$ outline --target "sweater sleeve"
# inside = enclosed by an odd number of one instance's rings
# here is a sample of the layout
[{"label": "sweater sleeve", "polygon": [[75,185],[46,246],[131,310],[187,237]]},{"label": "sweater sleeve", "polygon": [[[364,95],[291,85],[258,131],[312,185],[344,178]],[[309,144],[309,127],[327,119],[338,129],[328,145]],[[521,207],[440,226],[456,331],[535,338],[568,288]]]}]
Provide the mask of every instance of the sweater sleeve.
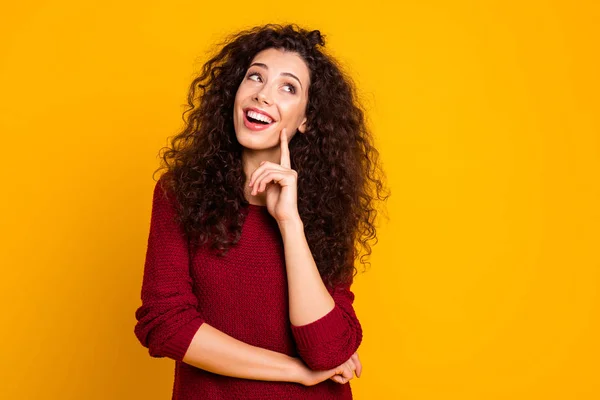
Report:
[{"label": "sweater sleeve", "polygon": [[141,292],[141,306],[134,312],[137,322],[133,331],[141,344],[148,349],[151,357],[168,357],[178,361],[182,360],[195,334],[204,321],[197,309],[198,301],[192,290],[192,281],[189,271],[189,259],[187,241],[181,228],[174,219],[176,214],[174,195],[170,192],[164,194],[160,178],[154,187],[150,227]]},{"label": "sweater sleeve", "polygon": [[350,288],[352,282],[349,284],[339,285],[333,289],[327,286],[327,288],[335,303],[334,307],[330,312],[319,319],[305,325],[299,326],[291,325],[292,333],[296,341],[298,353],[311,370],[325,370],[337,367],[349,359],[357,350],[362,340],[362,328],[353,308],[354,295]]}]

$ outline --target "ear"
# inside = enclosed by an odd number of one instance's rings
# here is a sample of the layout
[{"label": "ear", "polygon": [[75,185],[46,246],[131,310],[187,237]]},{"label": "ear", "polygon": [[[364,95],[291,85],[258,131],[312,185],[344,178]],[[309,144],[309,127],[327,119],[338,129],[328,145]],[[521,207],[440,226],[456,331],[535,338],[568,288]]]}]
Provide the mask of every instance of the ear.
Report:
[{"label": "ear", "polygon": [[298,131],[302,132],[300,133],[305,133],[306,128],[307,118],[305,117],[302,122],[298,128]]}]

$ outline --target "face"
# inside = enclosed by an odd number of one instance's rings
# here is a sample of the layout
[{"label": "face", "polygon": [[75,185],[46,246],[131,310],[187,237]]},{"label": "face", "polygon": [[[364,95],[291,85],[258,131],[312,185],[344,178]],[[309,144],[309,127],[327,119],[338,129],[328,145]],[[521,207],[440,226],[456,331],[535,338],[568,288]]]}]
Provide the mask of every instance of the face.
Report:
[{"label": "face", "polygon": [[270,48],[258,53],[251,62],[241,83],[236,93],[233,116],[236,135],[239,142],[242,146],[252,149],[263,149],[278,146],[280,141],[279,137],[282,129],[286,128],[288,142],[295,135],[297,131],[304,132],[306,128],[306,120],[305,112],[308,98],[309,72],[307,65],[297,53]]}]

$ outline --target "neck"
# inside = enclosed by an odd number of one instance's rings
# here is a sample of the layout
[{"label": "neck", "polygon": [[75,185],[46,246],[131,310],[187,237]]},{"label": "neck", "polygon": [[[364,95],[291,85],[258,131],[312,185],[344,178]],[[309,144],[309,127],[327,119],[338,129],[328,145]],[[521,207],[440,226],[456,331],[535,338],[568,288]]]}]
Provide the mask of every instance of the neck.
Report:
[{"label": "neck", "polygon": [[245,176],[245,181],[246,187],[250,180],[252,173],[259,167],[262,161],[268,161],[279,164],[280,162],[280,149],[277,147],[271,149],[257,150],[253,150],[244,148],[242,152],[242,163],[243,169]]},{"label": "neck", "polygon": [[266,192],[258,193],[254,196],[251,193],[254,188],[248,186],[251,177],[254,172],[260,165],[261,161],[270,161],[276,163],[280,163],[280,149],[276,147],[271,149],[255,150],[244,148],[242,152],[242,165],[245,177],[244,190],[244,194],[247,201],[252,204],[261,205],[266,205]]}]

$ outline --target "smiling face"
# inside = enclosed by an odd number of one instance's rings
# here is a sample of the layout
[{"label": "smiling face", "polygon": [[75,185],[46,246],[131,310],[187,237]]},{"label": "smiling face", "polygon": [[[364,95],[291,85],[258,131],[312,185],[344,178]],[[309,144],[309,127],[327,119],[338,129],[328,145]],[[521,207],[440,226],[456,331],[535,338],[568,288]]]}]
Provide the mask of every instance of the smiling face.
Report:
[{"label": "smiling face", "polygon": [[246,148],[256,150],[270,148],[278,146],[280,133],[283,128],[287,128],[288,142],[295,135],[297,130],[304,132],[306,128],[306,120],[305,112],[308,99],[309,75],[308,67],[300,56],[296,53],[270,48],[258,53],[251,62],[249,67],[237,91],[234,104],[233,120],[236,136],[240,144]]}]

